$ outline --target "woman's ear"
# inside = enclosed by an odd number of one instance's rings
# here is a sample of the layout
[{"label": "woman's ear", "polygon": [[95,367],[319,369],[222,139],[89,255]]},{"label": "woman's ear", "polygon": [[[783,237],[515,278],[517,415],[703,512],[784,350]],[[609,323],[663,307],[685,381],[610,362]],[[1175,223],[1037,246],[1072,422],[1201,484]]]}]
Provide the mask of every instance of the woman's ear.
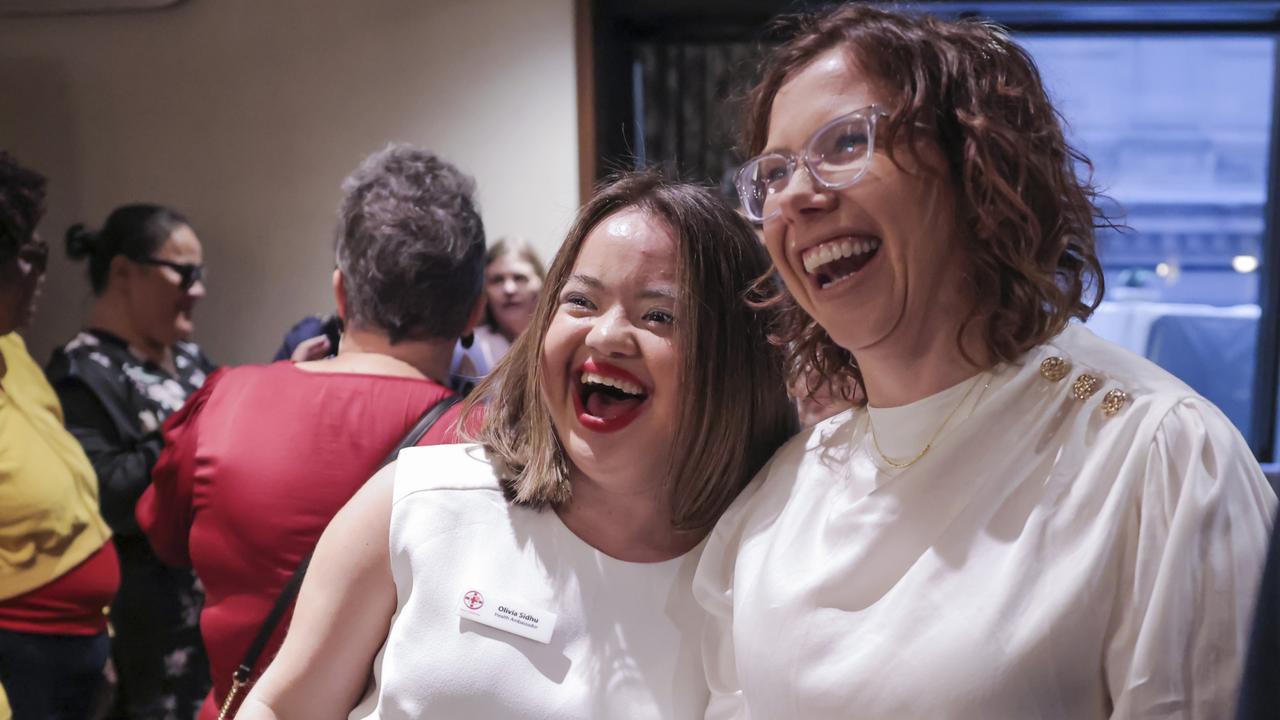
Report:
[{"label": "woman's ear", "polygon": [[127,288],[129,282],[138,269],[137,265],[123,255],[118,254],[110,260],[108,271],[108,276],[107,287],[114,285],[121,288]]},{"label": "woman's ear", "polygon": [[484,319],[487,301],[486,294],[482,291],[476,301],[468,318],[467,323],[462,334],[463,336],[470,335],[474,330]]},{"label": "woman's ear", "polygon": [[345,280],[340,269],[334,269],[332,277],[332,283],[337,310],[337,314],[339,318],[345,326],[347,319],[347,297],[345,287]]}]

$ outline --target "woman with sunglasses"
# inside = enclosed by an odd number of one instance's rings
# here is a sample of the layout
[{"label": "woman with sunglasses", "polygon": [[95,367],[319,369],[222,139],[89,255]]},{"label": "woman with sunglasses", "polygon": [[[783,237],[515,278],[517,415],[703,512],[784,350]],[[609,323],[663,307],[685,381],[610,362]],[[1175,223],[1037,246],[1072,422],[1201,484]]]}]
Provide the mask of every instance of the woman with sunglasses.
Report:
[{"label": "woman with sunglasses", "polygon": [[63,403],[68,427],[87,452],[99,478],[102,513],[114,532],[121,563],[121,587],[109,615],[115,632],[113,654],[118,677],[117,717],[130,718],[165,717],[167,708],[180,717],[192,717],[209,688],[208,667],[197,624],[203,596],[191,568],[172,568],[158,561],[133,515],[161,449],[160,424],[202,385],[214,366],[189,338],[193,330],[192,309],[204,295],[201,244],[186,218],[173,210],[155,205],[135,204],[116,208],[98,233],[76,224],[65,233],[68,257],[88,260],[88,273],[94,297],[87,327],[54,354],[45,371]]},{"label": "woman with sunglasses", "polygon": [[851,382],[866,394],[861,406],[824,421],[780,450],[712,532],[695,579],[695,594],[711,618],[704,654],[712,696],[708,718],[1042,718],[1229,718],[1276,498],[1244,440],[1218,409],[1153,363],[1095,337],[1083,324],[1102,294],[1094,199],[1029,55],[999,28],[981,22],[952,22],[851,4],[801,18],[766,62],[745,123],[750,159],[737,178],[745,214],[763,226],[764,242],[788,290],[783,330],[795,375],[811,367],[829,383]]}]

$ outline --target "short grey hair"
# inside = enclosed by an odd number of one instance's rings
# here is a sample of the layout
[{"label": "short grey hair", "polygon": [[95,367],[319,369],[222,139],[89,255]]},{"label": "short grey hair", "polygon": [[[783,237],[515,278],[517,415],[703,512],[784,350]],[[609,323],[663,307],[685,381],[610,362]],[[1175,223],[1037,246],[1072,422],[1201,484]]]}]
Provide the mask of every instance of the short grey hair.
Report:
[{"label": "short grey hair", "polygon": [[475,181],[432,153],[407,145],[393,144],[367,158],[344,182],[336,249],[338,266],[343,275],[347,297],[347,324],[384,330],[393,344],[404,339],[455,339],[463,332],[470,313],[483,288],[485,261],[485,232],[474,198]]}]

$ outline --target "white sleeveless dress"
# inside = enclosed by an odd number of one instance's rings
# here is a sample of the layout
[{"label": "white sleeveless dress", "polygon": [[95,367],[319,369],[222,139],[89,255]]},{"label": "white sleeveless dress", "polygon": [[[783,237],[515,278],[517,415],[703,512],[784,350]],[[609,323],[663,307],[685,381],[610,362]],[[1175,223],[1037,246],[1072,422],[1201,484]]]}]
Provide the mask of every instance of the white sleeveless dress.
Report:
[{"label": "white sleeveless dress", "polygon": [[[400,453],[396,471],[390,531],[391,566],[397,591],[397,608],[387,640],[375,660],[373,685],[349,718],[620,718],[701,718],[708,699],[700,652],[701,614],[690,587],[702,546],[674,560],[657,563],[628,563],[603,554],[574,535],[551,510],[540,512],[508,503],[482,448],[474,445],[415,447]],[[478,617],[501,610],[518,619],[491,627],[465,615],[470,605]],[[549,627],[552,612],[556,617],[547,643],[515,634]]]}]

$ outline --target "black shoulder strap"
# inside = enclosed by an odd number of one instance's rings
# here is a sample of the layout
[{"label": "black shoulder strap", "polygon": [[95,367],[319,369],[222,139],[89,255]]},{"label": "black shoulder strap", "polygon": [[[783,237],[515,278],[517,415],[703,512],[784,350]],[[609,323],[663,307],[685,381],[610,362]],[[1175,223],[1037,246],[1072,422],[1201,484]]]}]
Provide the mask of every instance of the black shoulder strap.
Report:
[{"label": "black shoulder strap", "polygon": [[[279,622],[298,594],[312,555],[308,552],[282,591],[249,647],[242,662],[233,674],[234,680],[242,684],[247,683],[262,652]],[[435,424],[455,405],[463,399],[458,395],[451,395],[429,408],[414,426],[383,461],[379,466],[379,470],[394,461],[401,450],[415,446]]]},{"label": "black shoulder strap", "polygon": [[395,460],[401,450],[415,446],[438,421],[455,405],[463,399],[461,395],[453,394],[438,402],[425,412],[416,424],[379,465],[379,470]]}]

